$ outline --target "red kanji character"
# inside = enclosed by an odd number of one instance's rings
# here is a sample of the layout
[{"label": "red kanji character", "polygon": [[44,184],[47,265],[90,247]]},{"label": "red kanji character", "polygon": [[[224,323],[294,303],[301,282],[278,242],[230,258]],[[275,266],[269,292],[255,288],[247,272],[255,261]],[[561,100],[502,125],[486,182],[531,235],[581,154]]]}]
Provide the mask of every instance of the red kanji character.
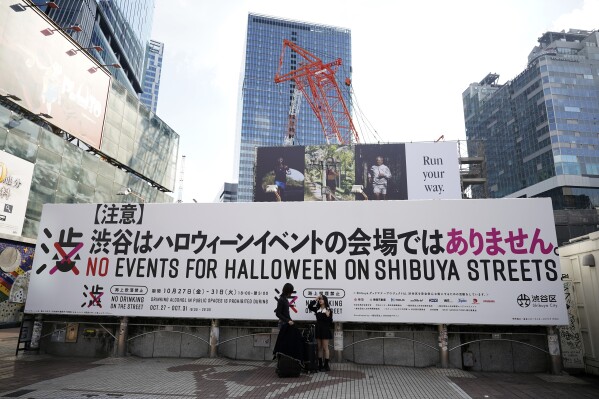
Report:
[{"label": "red kanji character", "polygon": [[457,230],[453,228],[446,234],[449,238],[446,249],[448,254],[452,254],[457,252],[460,256],[467,252],[468,248],[468,244],[465,238],[462,237],[462,230]]},{"label": "red kanji character", "polygon": [[485,248],[488,255],[494,256],[498,254],[498,253],[505,254],[505,250],[499,245],[503,240],[501,237],[501,232],[494,227],[490,231],[486,233],[487,238],[485,243],[490,244]]},{"label": "red kanji character", "polygon": [[510,245],[510,249],[511,253],[516,254],[524,254],[528,252],[524,246],[524,241],[528,238],[528,234],[524,234],[522,228],[518,228],[517,234],[515,236],[513,231],[509,231],[508,236],[504,241]]},{"label": "red kanji character", "polygon": [[554,247],[553,244],[549,243],[546,247],[543,240],[539,238],[540,230],[541,229],[536,228],[535,231],[529,251],[530,254],[534,253],[537,245],[539,245],[541,253],[546,254],[548,254],[552,252]]},{"label": "red kanji character", "polygon": [[482,234],[478,232],[471,228],[470,230],[469,243],[469,244],[472,249],[475,245],[475,240],[477,240],[478,244],[476,248],[473,252],[474,255],[479,255],[483,250],[484,246],[484,242]]}]

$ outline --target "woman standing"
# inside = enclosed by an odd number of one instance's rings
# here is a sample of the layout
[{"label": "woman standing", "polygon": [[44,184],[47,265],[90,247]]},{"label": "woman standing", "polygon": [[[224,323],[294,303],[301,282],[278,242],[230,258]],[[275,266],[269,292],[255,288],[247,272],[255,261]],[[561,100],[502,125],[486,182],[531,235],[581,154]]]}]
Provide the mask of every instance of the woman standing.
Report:
[{"label": "woman standing", "polygon": [[279,330],[286,324],[293,325],[294,323],[290,316],[289,308],[290,309],[288,298],[292,296],[294,290],[294,286],[290,283],[286,283],[283,287],[282,292],[278,300],[276,310],[275,308],[275,313],[278,319],[278,326]]},{"label": "woman standing", "polygon": [[316,322],[315,335],[318,345],[319,371],[330,371],[329,362],[329,341],[332,337],[331,329],[333,318],[333,313],[329,306],[328,298],[323,294],[317,296],[314,301],[309,302],[308,309],[316,314]]}]

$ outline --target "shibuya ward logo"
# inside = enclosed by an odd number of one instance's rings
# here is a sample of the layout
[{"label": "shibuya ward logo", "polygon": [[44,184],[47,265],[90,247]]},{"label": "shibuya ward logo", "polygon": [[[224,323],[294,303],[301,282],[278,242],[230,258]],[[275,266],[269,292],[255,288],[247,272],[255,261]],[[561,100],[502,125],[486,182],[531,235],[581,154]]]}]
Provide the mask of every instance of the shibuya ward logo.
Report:
[{"label": "shibuya ward logo", "polygon": [[[74,228],[70,228],[67,230],[61,230],[57,241],[52,244],[56,252],[52,258],[53,263],[49,272],[52,276],[57,270],[64,273],[68,272],[72,272],[76,275],[79,275],[79,270],[76,265],[76,261],[80,260],[81,258],[78,252],[84,246],[83,242],[77,241],[83,237],[83,233],[74,232]],[[45,254],[50,254],[51,252],[47,245],[45,243],[41,244],[41,248]],[[36,271],[37,275],[41,273],[48,267],[48,264],[42,264]],[[43,231],[47,238],[52,239],[53,236],[49,229],[45,228]]]},{"label": "shibuya ward logo", "polygon": [[519,306],[525,308],[529,306],[531,301],[530,302],[530,298],[525,294],[520,294],[517,298],[517,302]]}]

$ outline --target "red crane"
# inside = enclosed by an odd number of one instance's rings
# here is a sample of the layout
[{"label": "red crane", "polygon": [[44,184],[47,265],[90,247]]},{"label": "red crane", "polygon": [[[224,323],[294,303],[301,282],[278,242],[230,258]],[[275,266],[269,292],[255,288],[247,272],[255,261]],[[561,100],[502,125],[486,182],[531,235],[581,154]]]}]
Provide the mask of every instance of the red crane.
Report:
[{"label": "red crane", "polygon": [[[333,143],[346,144],[359,143],[359,138],[335,77],[337,69],[342,63],[341,58],[326,64],[319,58],[289,40],[284,40],[277,71],[274,81],[278,83],[292,80],[307,101],[321,124],[327,143]],[[298,68],[285,74],[281,74],[284,59],[288,48],[303,59],[298,61]],[[292,102],[289,118],[288,135],[288,141],[293,141],[295,135],[296,111]],[[349,85],[351,81],[347,78],[345,84]]]}]

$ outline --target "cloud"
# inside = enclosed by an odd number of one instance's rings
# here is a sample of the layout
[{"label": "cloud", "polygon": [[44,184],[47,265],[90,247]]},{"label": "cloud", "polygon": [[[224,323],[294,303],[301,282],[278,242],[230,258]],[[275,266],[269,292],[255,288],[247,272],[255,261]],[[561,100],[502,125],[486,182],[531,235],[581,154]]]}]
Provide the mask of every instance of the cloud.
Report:
[{"label": "cloud", "polygon": [[552,30],[558,31],[572,29],[593,30],[598,28],[599,4],[599,0],[584,0],[582,6],[558,17],[552,25]]}]

